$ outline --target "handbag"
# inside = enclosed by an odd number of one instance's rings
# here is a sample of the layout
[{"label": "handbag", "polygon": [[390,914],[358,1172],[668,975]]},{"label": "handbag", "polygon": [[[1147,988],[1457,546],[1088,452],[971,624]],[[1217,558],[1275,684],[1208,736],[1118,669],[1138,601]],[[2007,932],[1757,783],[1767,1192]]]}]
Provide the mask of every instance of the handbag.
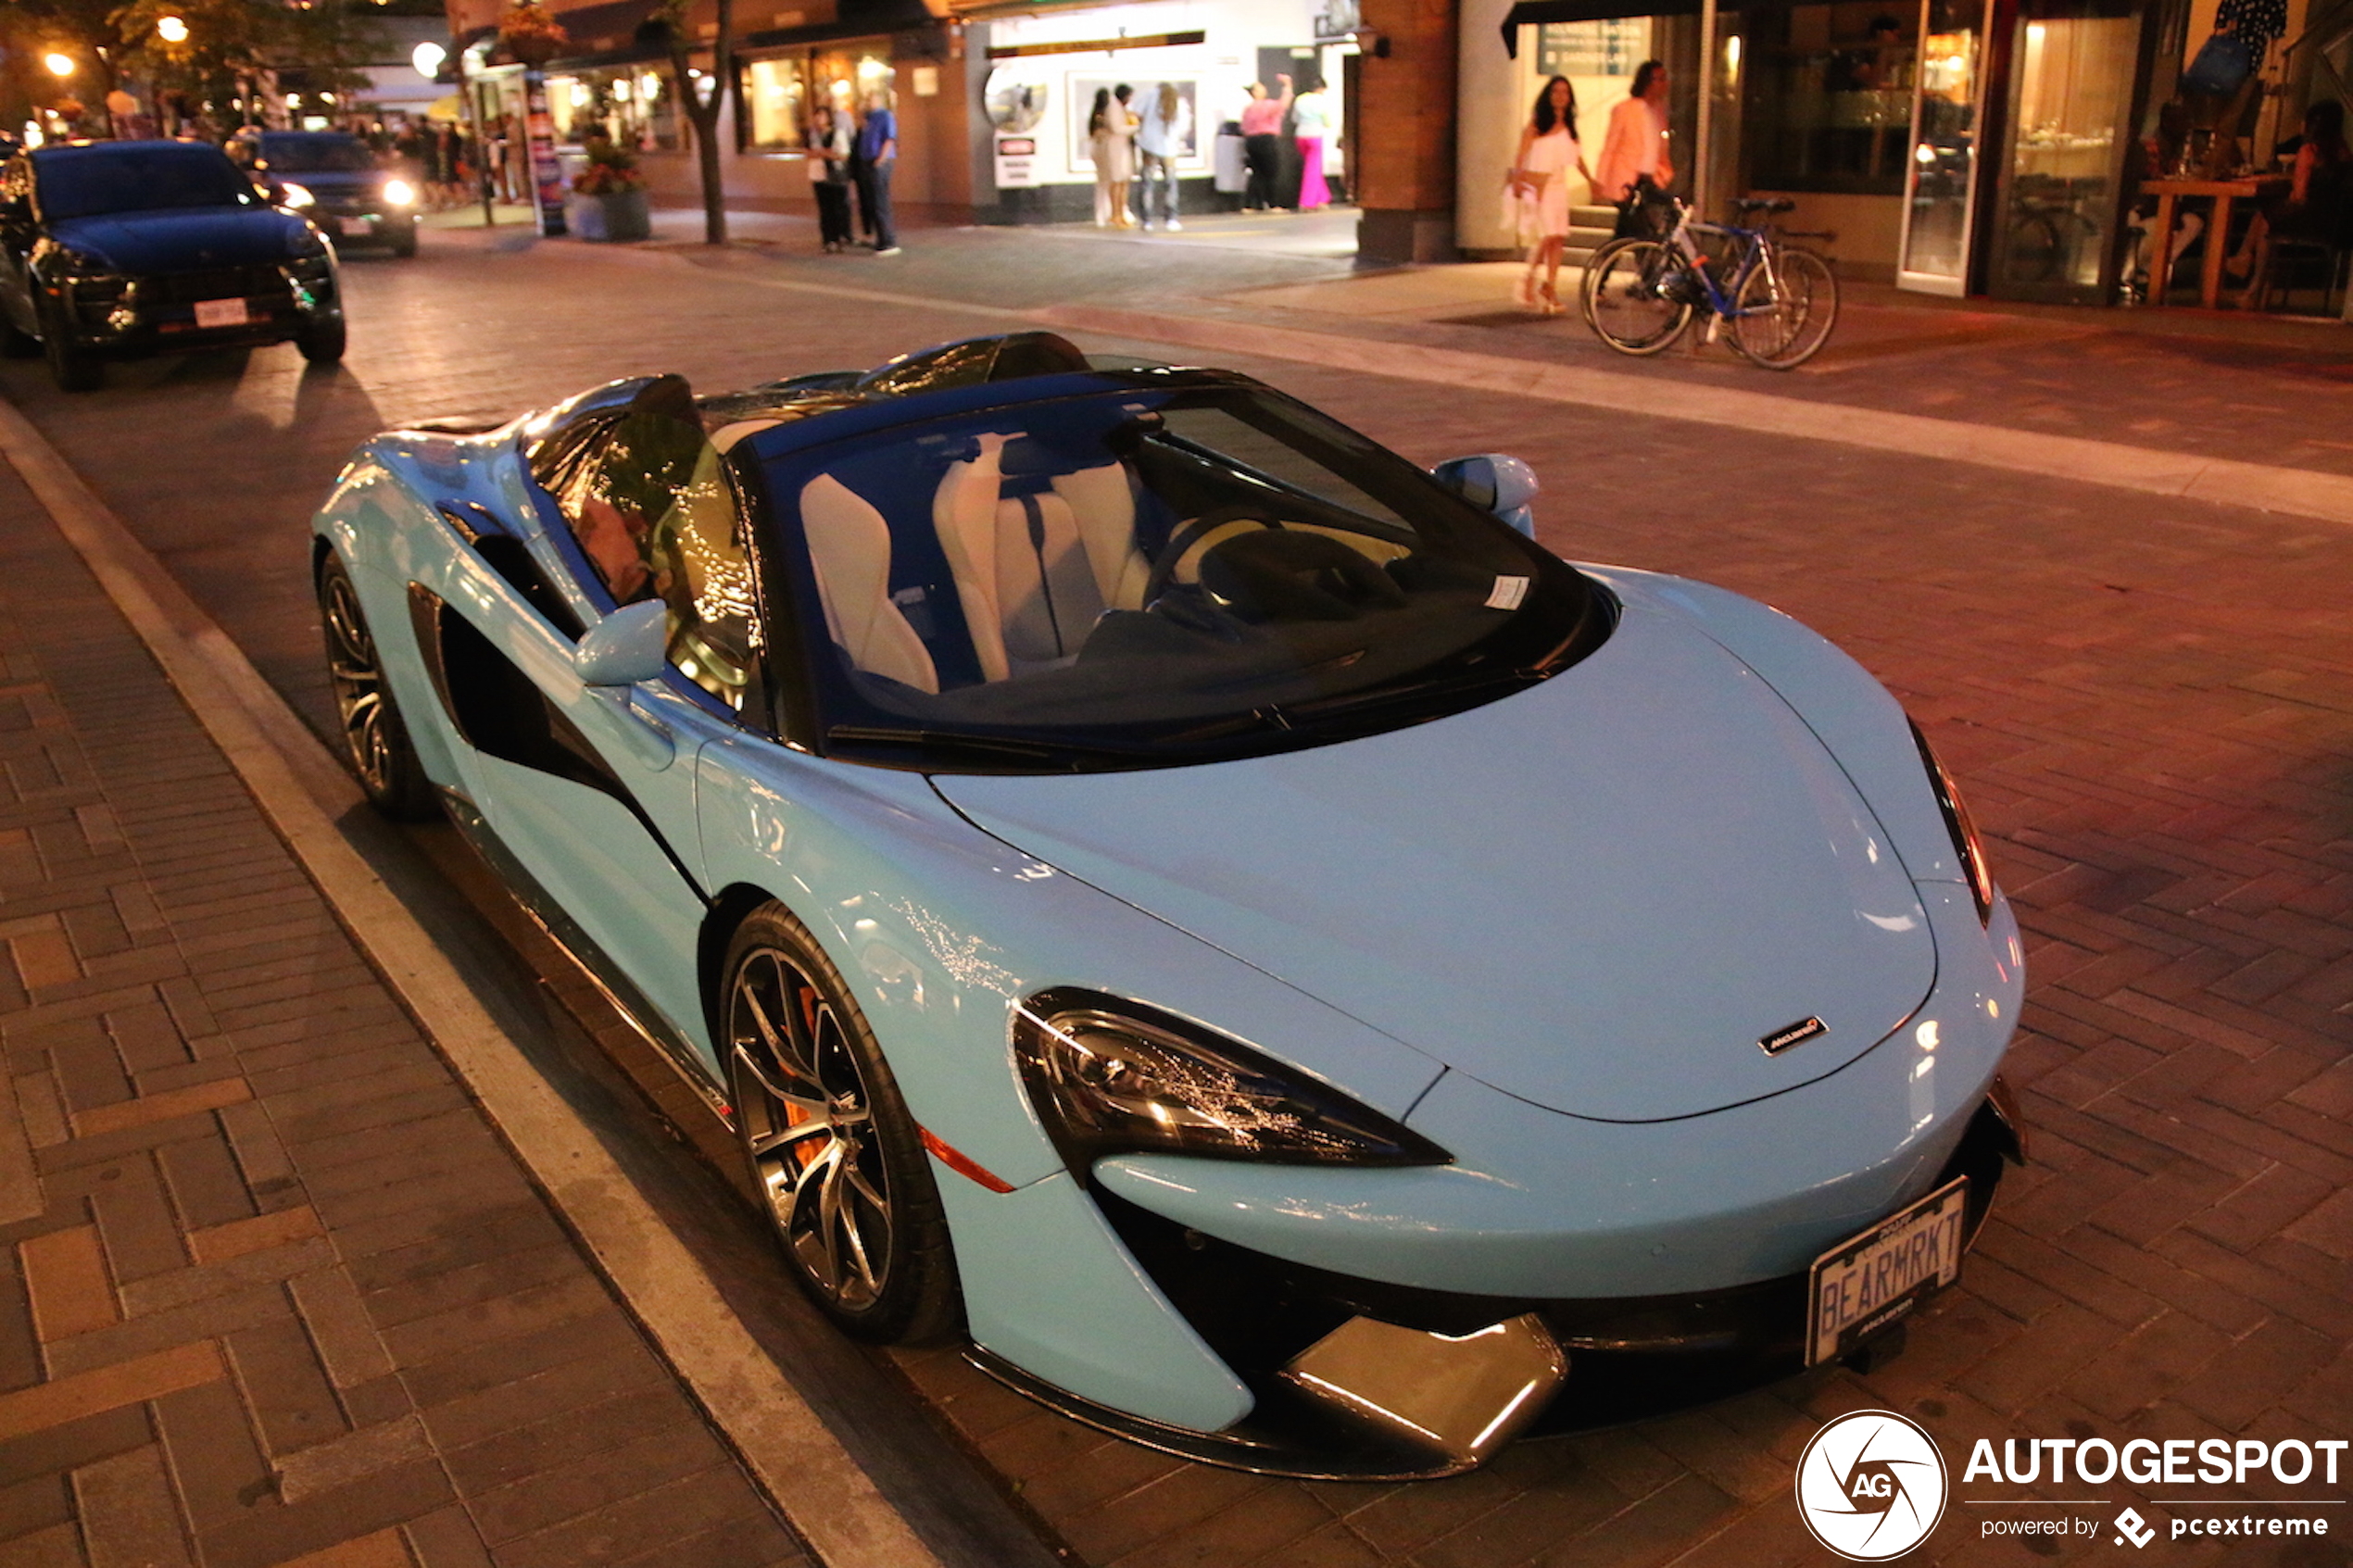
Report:
[{"label": "handbag", "polygon": [[2235,35],[2219,32],[2209,36],[2180,80],[2183,88],[2212,96],[2226,97],[2235,93],[2254,71],[2259,62],[2256,45]]}]

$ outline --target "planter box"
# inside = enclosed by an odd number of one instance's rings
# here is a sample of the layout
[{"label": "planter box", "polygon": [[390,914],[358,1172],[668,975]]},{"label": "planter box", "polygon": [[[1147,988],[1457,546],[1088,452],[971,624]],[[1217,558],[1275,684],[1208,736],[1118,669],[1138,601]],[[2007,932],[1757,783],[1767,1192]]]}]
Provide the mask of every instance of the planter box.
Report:
[{"label": "planter box", "polygon": [[651,237],[650,218],[647,193],[643,189],[603,195],[588,195],[575,193],[566,197],[566,222],[571,234],[591,242],[616,242],[644,240]]}]

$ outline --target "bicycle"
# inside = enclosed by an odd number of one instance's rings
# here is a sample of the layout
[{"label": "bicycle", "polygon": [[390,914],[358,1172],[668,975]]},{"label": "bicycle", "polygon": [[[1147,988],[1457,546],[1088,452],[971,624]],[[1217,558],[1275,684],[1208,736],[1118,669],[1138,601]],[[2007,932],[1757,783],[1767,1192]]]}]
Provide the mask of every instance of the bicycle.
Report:
[{"label": "bicycle", "polygon": [[[1709,341],[1726,325],[1733,349],[1761,368],[1790,370],[1814,357],[1828,340],[1838,315],[1838,282],[1827,260],[1810,250],[1783,245],[1772,228],[1701,222],[1679,201],[1676,222],[1665,240],[1626,237],[1604,244],[1588,261],[1579,304],[1584,318],[1604,345],[1636,358],[1655,355],[1677,342],[1701,307],[1710,314]],[[1730,204],[1735,215],[1759,210],[1768,216],[1794,207],[1788,198],[1740,198]],[[1698,241],[1702,238],[1724,242],[1721,254],[1712,261]]]}]

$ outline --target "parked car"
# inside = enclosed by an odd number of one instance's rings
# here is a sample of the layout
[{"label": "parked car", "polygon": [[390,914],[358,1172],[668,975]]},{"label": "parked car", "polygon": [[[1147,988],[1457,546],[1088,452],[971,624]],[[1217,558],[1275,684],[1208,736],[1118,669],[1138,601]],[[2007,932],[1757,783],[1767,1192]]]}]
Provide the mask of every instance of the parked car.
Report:
[{"label": "parked car", "polygon": [[333,246],[307,219],[271,206],[220,148],[198,143],[136,141],[53,145],[20,154],[0,168],[0,351],[45,354],[59,387],[73,392],[101,385],[104,360],[178,350],[295,342],[307,360],[333,363],[345,353],[346,334],[338,266]]},{"label": "parked car", "polygon": [[1245,375],[1087,358],[1060,337],[1025,332],[707,397],[673,375],[622,381],[502,425],[388,432],[357,452],[315,520],[315,575],[342,728],[370,798],[396,817],[444,810],[736,1133],[793,1273],[846,1330],[883,1339],[963,1335],[978,1365],[1057,1410],[1165,1450],[1268,1473],[1404,1476],[1467,1469],[1520,1432],[1613,1423],[1894,1347],[1907,1312],[1955,1279],[2021,1134],[1998,1073],[2023,989],[2019,933],[1949,779],[1894,699],[1853,661],[1786,616],[1696,581],[1559,560],[1531,538],[1532,475],[1491,455],[1425,470]]},{"label": "parked car", "polygon": [[278,204],[301,212],[344,249],[355,245],[381,244],[396,257],[414,257],[418,246],[418,189],[409,178],[382,165],[367,144],[348,132],[268,131],[259,132],[252,171],[266,180]]}]

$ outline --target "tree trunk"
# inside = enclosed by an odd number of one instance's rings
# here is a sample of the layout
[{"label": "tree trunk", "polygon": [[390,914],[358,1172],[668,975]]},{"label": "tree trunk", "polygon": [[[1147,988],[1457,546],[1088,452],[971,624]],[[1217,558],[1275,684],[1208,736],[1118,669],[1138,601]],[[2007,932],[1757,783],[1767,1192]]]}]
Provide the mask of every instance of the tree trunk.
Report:
[{"label": "tree trunk", "polygon": [[728,233],[718,137],[719,116],[733,79],[732,39],[733,0],[717,0],[718,30],[715,39],[708,100],[697,89],[689,74],[689,42],[684,35],[684,7],[671,28],[671,51],[674,91],[686,111],[695,135],[704,208],[706,243],[714,245],[726,245]]}]

